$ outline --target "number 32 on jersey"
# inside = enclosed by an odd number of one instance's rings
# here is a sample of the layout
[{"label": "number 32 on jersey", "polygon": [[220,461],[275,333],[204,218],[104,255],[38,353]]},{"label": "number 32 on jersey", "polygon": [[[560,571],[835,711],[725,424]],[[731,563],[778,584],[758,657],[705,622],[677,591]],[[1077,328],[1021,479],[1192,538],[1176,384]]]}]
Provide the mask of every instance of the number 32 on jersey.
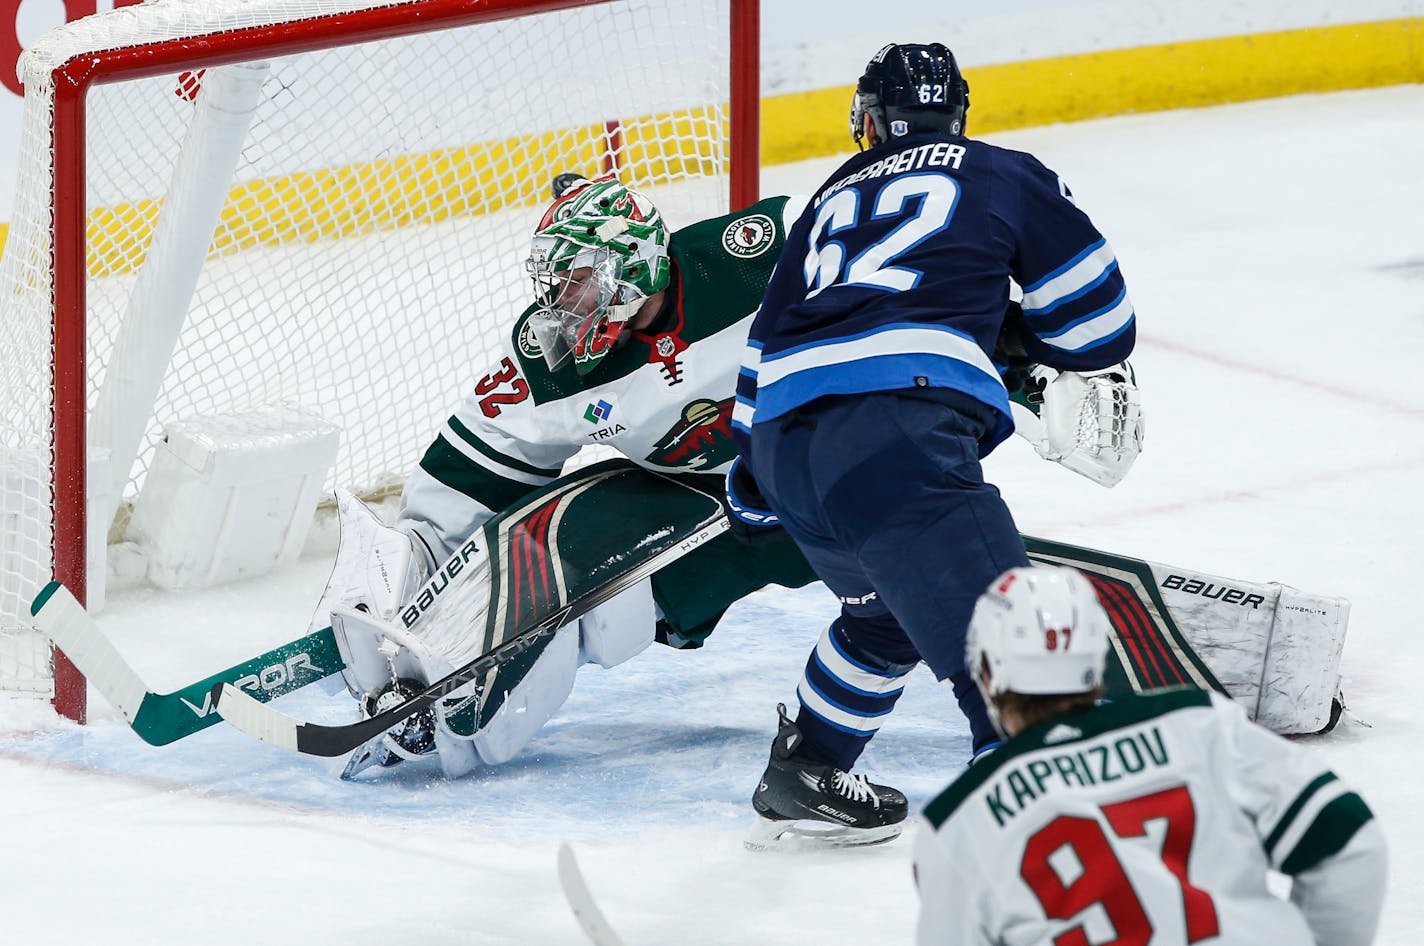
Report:
[{"label": "number 32 on jersey", "polygon": [[494,418],[500,414],[502,405],[516,404],[524,400],[528,395],[530,390],[526,381],[518,375],[518,369],[509,357],[504,357],[501,361],[499,369],[481,378],[475,385],[475,392],[479,397],[479,406],[486,417]]},{"label": "number 32 on jersey", "polygon": [[[862,207],[862,193],[851,186],[839,191],[819,206],[809,237],[809,250],[803,267],[809,298],[834,285],[855,285],[895,292],[915,288],[924,274],[919,270],[894,264],[894,260],[949,225],[961,192],[954,178],[933,172],[899,175],[877,190],[867,209]],[[900,223],[879,239],[856,252],[855,227],[889,218],[902,218]]]}]

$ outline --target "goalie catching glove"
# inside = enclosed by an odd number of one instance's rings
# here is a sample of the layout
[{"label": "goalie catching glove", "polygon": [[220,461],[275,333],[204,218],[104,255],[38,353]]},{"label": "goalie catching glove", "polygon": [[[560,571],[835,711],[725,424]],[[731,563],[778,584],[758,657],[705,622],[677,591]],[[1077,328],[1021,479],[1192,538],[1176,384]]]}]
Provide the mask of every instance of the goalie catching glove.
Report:
[{"label": "goalie catching glove", "polygon": [[1061,371],[1038,364],[1031,369],[1023,393],[1015,396],[1012,405],[1017,433],[1032,443],[1038,454],[1109,488],[1122,481],[1140,453],[1145,429],[1140,396],[1132,367],[1125,362],[1101,370],[1083,372]]}]

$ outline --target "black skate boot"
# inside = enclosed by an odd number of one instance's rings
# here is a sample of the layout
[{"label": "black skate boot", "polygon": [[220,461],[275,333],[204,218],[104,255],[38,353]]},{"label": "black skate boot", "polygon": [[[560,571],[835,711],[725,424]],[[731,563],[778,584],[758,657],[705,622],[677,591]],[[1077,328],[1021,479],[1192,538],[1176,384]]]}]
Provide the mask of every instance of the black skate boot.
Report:
[{"label": "black skate boot", "polygon": [[[433,709],[426,709],[406,719],[398,726],[360,746],[352,755],[341,775],[342,779],[349,779],[371,766],[391,767],[405,761],[432,754],[436,749],[434,736],[435,718]],[[394,706],[426,688],[419,680],[403,678],[394,681],[377,693],[368,694],[361,699],[362,719],[368,719]]]},{"label": "black skate boot", "polygon": [[832,766],[807,760],[797,753],[804,737],[789,717],[784,704],[778,704],[779,726],[768,765],[751,800],[760,822],[744,843],[751,851],[798,845],[798,841],[833,847],[858,846],[887,842],[900,834],[909,809],[904,794],[892,788],[868,782],[864,776],[853,775]]}]

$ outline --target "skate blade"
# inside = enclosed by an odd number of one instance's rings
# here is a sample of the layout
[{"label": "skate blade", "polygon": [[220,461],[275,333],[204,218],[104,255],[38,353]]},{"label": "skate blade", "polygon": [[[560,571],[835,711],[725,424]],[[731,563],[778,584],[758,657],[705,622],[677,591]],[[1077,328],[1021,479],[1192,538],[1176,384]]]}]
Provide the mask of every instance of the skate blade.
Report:
[{"label": "skate blade", "polygon": [[392,755],[383,743],[387,734],[381,734],[359,747],[354,751],[340,775],[340,780],[352,780],[360,773],[372,767],[388,767],[393,764],[390,760]]},{"label": "skate blade", "polygon": [[747,850],[757,852],[793,852],[870,846],[889,842],[899,836],[904,828],[902,823],[871,828],[855,828],[806,819],[798,821],[773,821],[758,817],[757,823],[743,842]]}]

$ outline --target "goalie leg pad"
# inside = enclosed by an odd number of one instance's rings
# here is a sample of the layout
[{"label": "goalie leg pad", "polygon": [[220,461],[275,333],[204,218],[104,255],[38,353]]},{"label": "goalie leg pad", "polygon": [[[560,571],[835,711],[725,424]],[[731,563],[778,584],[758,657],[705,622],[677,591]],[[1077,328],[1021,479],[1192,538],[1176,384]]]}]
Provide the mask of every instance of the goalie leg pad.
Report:
[{"label": "goalie leg pad", "polygon": [[646,649],[655,639],[657,616],[651,586],[651,579],[647,579],[588,612],[579,619],[580,645],[580,663],[595,663],[605,668],[617,666]]},{"label": "goalie leg pad", "polygon": [[657,615],[649,581],[644,581],[609,600],[555,633],[534,662],[511,686],[505,676],[510,670],[502,670],[485,684],[504,692],[485,693],[483,700],[499,706],[473,734],[469,709],[446,720],[443,703],[438,711],[437,746],[447,775],[462,774],[477,763],[500,765],[519,754],[567,699],[572,691],[579,666],[593,662],[608,669],[636,656],[653,642]]},{"label": "goalie leg pad", "polygon": [[503,703],[488,721],[468,741],[482,764],[495,765],[508,761],[519,753],[567,699],[572,690],[579,662],[579,630],[576,622],[557,631],[534,664],[504,696]]}]

